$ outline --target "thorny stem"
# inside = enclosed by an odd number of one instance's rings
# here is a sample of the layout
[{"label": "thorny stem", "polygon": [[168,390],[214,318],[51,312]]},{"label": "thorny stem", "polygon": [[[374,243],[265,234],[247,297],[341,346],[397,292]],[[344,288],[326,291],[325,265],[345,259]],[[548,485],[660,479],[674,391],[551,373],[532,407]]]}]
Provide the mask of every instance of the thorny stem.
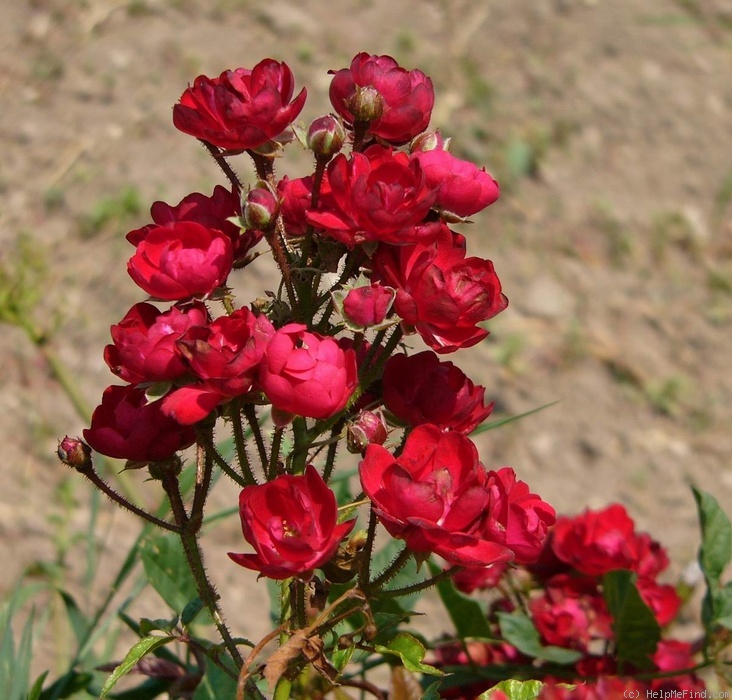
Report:
[{"label": "thorny stem", "polygon": [[[230,405],[230,416],[238,462],[243,474],[245,485],[249,484],[253,485],[257,483],[256,479],[252,470],[250,461],[247,449],[241,413],[241,406],[239,402],[235,400]],[[254,426],[259,427],[256,421],[256,412],[254,412],[255,423],[252,425],[248,414],[247,416],[253,433],[256,435]]]},{"label": "thorny stem", "polygon": [[380,588],[401,570],[406,564],[412,556],[412,551],[405,546],[395,558],[373,581],[369,582],[366,588],[370,591]]},{"label": "thorny stem", "polygon": [[138,507],[129,501],[110,486],[98,475],[91,463],[88,467],[83,467],[76,470],[82,474],[97,488],[101,491],[111,500],[120,506],[141,518],[157,526],[172,532],[181,533],[180,527],[167,522]]},{"label": "thorny stem", "polygon": [[244,486],[249,485],[245,479],[235,471],[230,466],[218,451],[212,441],[206,443],[206,448],[219,468],[240,486],[244,487]]},{"label": "thorny stem", "polygon": [[285,625],[281,624],[275,629],[264,637],[251,651],[247,658],[243,663],[240,670],[237,686],[236,700],[246,700],[245,690],[250,690],[253,685],[257,694],[251,697],[259,698],[263,697],[251,680],[249,670],[252,664],[256,659],[260,652],[285,629]]},{"label": "thorny stem", "polygon": [[218,595],[208,578],[197,536],[201,523],[191,519],[187,515],[181,494],[177,475],[171,470],[167,470],[162,476],[162,485],[169,499],[187,560],[195,581],[198,593],[201,600],[207,608],[230,655],[238,667],[242,666],[243,660],[237,646],[224,621],[218,601]]},{"label": "thorny stem", "polygon": [[219,166],[233,187],[237,194],[242,191],[242,184],[237,175],[226,160],[224,156],[217,147],[202,139],[199,139]]},{"label": "thorny stem", "polygon": [[244,413],[247,420],[252,431],[257,447],[261,465],[265,475],[268,462],[269,462],[263,437],[254,405],[247,402],[244,406]]},{"label": "thorny stem", "polygon": [[271,446],[271,451],[269,464],[269,468],[267,474],[267,480],[270,481],[276,477],[278,470],[278,463],[280,452],[280,450],[284,428],[275,428],[272,439]]},{"label": "thorny stem", "polygon": [[[316,211],[319,200],[320,191],[326,167],[328,163],[328,159],[322,158],[316,158],[316,167],[314,172],[313,187],[312,187],[310,208]],[[306,230],[305,236],[301,250],[301,265],[306,266],[312,245],[313,237],[313,226],[309,225]]]},{"label": "thorny stem", "polygon": [[343,428],[344,421],[343,419],[335,425],[331,431],[331,438],[328,447],[326,462],[323,473],[323,479],[327,484],[330,479],[334,468],[339,440],[337,439]]},{"label": "thorny stem", "polygon": [[404,596],[419,592],[435,585],[449,578],[462,569],[460,566],[454,566],[445,570],[440,573],[421,582],[408,586],[396,589],[390,589],[378,591],[377,596],[384,598],[392,598]]},{"label": "thorny stem", "polygon": [[201,461],[201,469],[197,476],[191,510],[191,524],[197,533],[203,523],[203,514],[206,500],[210,488],[213,468],[213,455],[211,450],[207,449],[207,443],[213,443],[213,427],[205,431],[200,431],[198,448]]},{"label": "thorny stem", "polygon": [[369,585],[371,559],[373,554],[373,549],[376,529],[377,519],[372,506],[369,512],[369,517],[366,542],[363,550],[364,554],[359,567],[358,575],[359,587],[364,589]]}]

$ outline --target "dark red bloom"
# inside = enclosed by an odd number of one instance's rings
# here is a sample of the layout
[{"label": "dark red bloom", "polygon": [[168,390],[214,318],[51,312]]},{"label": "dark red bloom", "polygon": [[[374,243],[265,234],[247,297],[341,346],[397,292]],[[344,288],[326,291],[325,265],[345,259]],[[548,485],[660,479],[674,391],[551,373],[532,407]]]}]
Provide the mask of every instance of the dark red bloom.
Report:
[{"label": "dark red bloom", "polygon": [[462,592],[469,595],[476,590],[490,589],[496,587],[506,571],[508,567],[508,563],[498,563],[481,569],[477,569],[469,568],[458,571],[452,578],[454,584],[457,589]]},{"label": "dark red bloom", "polygon": [[[407,439],[403,452],[396,458],[380,445],[369,445],[359,469],[363,489],[373,503],[376,514],[392,536],[404,540],[409,548],[417,552],[435,552],[454,565],[483,567],[499,562],[509,561],[515,558],[507,539],[520,539],[515,537],[496,536],[501,527],[511,526],[500,503],[494,503],[494,494],[488,485],[488,476],[471,441],[458,432],[443,432],[438,426],[422,425],[414,429]],[[499,517],[504,516],[503,523],[491,522],[494,510]]]},{"label": "dark red bloom", "polygon": [[178,221],[169,225],[150,228],[136,244],[137,250],[128,263],[128,272],[134,281],[146,292],[155,298],[166,300],[179,300],[206,296],[225,283],[233,264],[232,244],[230,239],[223,233],[194,222]]},{"label": "dark red bloom", "polygon": [[93,449],[107,456],[139,462],[153,462],[168,459],[178,451],[190,446],[195,440],[194,430],[182,426],[162,412],[160,402],[147,403],[144,390],[131,386],[110,386],[104,392],[101,405],[94,410],[90,428],[84,430],[84,438]]},{"label": "dark red bloom", "polygon": [[273,407],[284,412],[314,418],[327,418],[343,409],[358,385],[356,354],[352,349],[346,349],[338,340],[307,331],[307,326],[300,324],[289,324],[277,330],[267,346],[259,371],[259,383]]},{"label": "dark red bloom", "polygon": [[436,190],[435,206],[460,217],[468,217],[480,211],[497,200],[499,196],[499,188],[497,183],[484,169],[480,169],[471,162],[457,158],[447,151],[435,149],[427,151],[420,151],[413,154],[412,158],[418,160],[430,186]]},{"label": "dark red bloom", "polygon": [[485,420],[491,412],[493,404],[485,405],[484,400],[485,387],[476,387],[461,370],[450,362],[441,362],[432,351],[425,351],[411,356],[400,354],[394,355],[387,361],[383,376],[383,394],[385,407],[400,420],[412,426],[430,422],[445,429],[452,429],[468,434]]},{"label": "dark red bloom", "polygon": [[309,579],[314,569],[328,562],[335,553],[340,543],[354,527],[355,519],[337,524],[337,499],[311,464],[302,476],[283,475],[265,484],[245,487],[240,493],[239,508],[244,538],[255,548],[255,554],[229,553],[229,557],[238,564],[273,579],[283,579],[295,576],[304,579]]},{"label": "dark red bloom", "polygon": [[127,240],[134,245],[138,244],[156,224],[160,226],[168,226],[180,221],[192,221],[210,229],[215,229],[227,235],[232,243],[234,259],[240,259],[262,239],[262,233],[257,231],[247,231],[242,234],[239,227],[229,219],[242,215],[239,196],[218,184],[210,197],[200,193],[189,194],[177,205],[173,206],[161,201],[155,202],[151,208],[151,216],[154,224],[131,232],[127,236]]},{"label": "dark red bloom", "polygon": [[418,162],[410,160],[407,154],[378,146],[372,146],[363,153],[354,153],[348,158],[341,153],[329,163],[317,210],[307,212],[308,223],[349,247],[368,241],[378,241],[398,245],[413,244],[425,239],[432,240],[436,234],[434,227],[420,225],[431,208],[435,196],[424,175]]},{"label": "dark red bloom", "polygon": [[309,176],[291,180],[286,176],[277,183],[277,190],[281,200],[281,215],[285,226],[285,230],[288,236],[299,236],[304,235],[309,225],[307,219],[307,211],[311,206],[311,202],[313,183],[313,177]]},{"label": "dark red bloom", "polygon": [[[368,132],[384,140],[397,144],[405,143],[427,128],[434,103],[434,92],[431,80],[419,70],[406,71],[391,56],[379,56],[360,53],[352,60],[350,68],[336,71],[330,87],[330,99],[335,109],[348,123],[353,124],[357,121],[369,121]],[[360,113],[359,107],[364,101],[360,93],[373,89],[381,107],[375,115]]]},{"label": "dark red bloom", "polygon": [[104,358],[111,371],[125,381],[135,384],[147,382],[169,381],[185,374],[188,368],[176,346],[176,342],[191,326],[201,326],[209,322],[208,312],[203,304],[197,303],[182,307],[174,306],[164,314],[150,303],[138,303],[132,307],[119,324],[114,325],[110,328],[113,343],[105,347]]},{"label": "dark red bloom", "polygon": [[173,122],[177,129],[228,151],[238,152],[259,147],[279,135],[297,118],[307,97],[305,88],[293,101],[294,79],[288,65],[266,58],[251,70],[242,68],[224,72],[217,78],[199,76],[180,98],[180,103],[173,107]]},{"label": "dark red bloom", "polygon": [[435,242],[406,247],[380,246],[373,259],[374,280],[396,288],[397,292],[394,309],[406,324],[415,328],[428,346],[438,353],[443,354],[474,345],[486,337],[488,332],[476,324],[493,317],[506,308],[508,301],[501,291],[501,284],[490,261],[475,257],[465,258],[464,238],[443,225],[437,227],[439,236]]}]

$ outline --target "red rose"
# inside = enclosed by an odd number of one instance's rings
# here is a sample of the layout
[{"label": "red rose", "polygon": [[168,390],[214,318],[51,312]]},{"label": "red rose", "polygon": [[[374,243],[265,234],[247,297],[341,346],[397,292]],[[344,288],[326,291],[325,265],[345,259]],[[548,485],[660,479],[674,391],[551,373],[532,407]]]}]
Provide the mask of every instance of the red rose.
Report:
[{"label": "red rose", "polygon": [[206,296],[225,283],[233,264],[231,241],[226,235],[217,230],[207,228],[195,222],[182,221],[166,226],[152,227],[137,244],[137,250],[128,262],[128,272],[134,281],[146,292],[155,298],[166,300],[178,300]]},{"label": "red rose", "polygon": [[178,342],[179,351],[187,359],[191,369],[198,379],[208,387],[230,397],[241,395],[249,391],[255,381],[264,352],[275,331],[269,319],[264,315],[257,316],[247,308],[240,308],[228,316],[220,317],[207,326],[200,326],[190,329]]},{"label": "red rose", "polygon": [[229,557],[238,564],[273,579],[285,579],[294,576],[309,580],[313,570],[328,562],[355,524],[355,519],[338,524],[336,497],[313,466],[309,465],[302,476],[283,475],[265,484],[245,487],[240,493],[239,508],[244,538],[255,548],[255,554],[228,553]]},{"label": "red rose", "polygon": [[96,408],[92,416],[90,428],[84,430],[84,438],[93,449],[107,456],[139,462],[153,462],[168,459],[178,451],[190,446],[195,440],[194,430],[185,428],[162,412],[160,402],[147,404],[144,390],[131,386],[110,386],[104,391],[101,405]]},{"label": "red rose", "polygon": [[549,528],[554,524],[556,518],[554,509],[537,495],[530,492],[528,485],[524,482],[517,480],[514,470],[509,467],[504,467],[496,471],[489,472],[486,487],[491,493],[492,504],[488,526],[494,540],[510,548],[515,554],[515,561],[520,564],[529,564],[537,560],[547,536]]},{"label": "red rose", "polygon": [[416,152],[412,157],[419,162],[430,186],[436,190],[436,206],[460,217],[468,217],[480,211],[497,200],[499,196],[499,188],[497,183],[484,169],[480,169],[471,162],[459,159],[446,150],[434,150]]},{"label": "red rose", "polygon": [[358,385],[356,354],[352,349],[345,349],[340,342],[332,338],[309,332],[303,324],[289,324],[276,331],[266,348],[259,372],[259,383],[272,405],[280,411],[315,418],[327,418],[343,409]]},{"label": "red rose", "polygon": [[659,625],[663,627],[667,625],[674,620],[681,606],[682,601],[674,586],[666,584],[659,584],[651,579],[639,577],[636,583],[639,593],[643,600],[653,613]]},{"label": "red rose", "polygon": [[[217,184],[210,197],[199,193],[188,194],[176,207],[158,200],[151,206],[151,216],[154,223],[160,226],[172,225],[179,221],[192,221],[210,229],[215,229],[227,235],[232,242],[234,259],[240,259],[262,239],[262,233],[257,231],[247,231],[242,233],[239,226],[228,219],[242,215],[239,196],[233,192]],[[127,236],[127,240],[134,245],[138,244],[155,225],[148,225],[140,229],[130,232]]]},{"label": "red rose", "polygon": [[[673,671],[679,671],[680,675],[672,677],[652,679],[649,684],[652,691],[656,692],[656,697],[699,697],[710,696],[704,692],[706,688],[704,682],[693,673],[682,673],[696,665],[693,658],[694,654],[690,643],[670,639],[659,641],[656,652],[651,656],[658,670],[665,673]],[[647,693],[648,697],[652,697],[651,693]]]},{"label": "red rose", "polygon": [[[384,140],[397,144],[405,143],[428,127],[434,100],[434,92],[431,80],[419,70],[406,71],[391,56],[379,56],[360,53],[352,60],[350,68],[336,71],[330,87],[330,99],[335,109],[348,123],[353,124],[357,121],[369,121],[368,132]],[[360,113],[359,106],[363,101],[362,92],[370,89],[375,91],[374,98],[380,108],[374,115]]]},{"label": "red rose", "polygon": [[329,163],[317,210],[306,213],[309,223],[349,247],[368,241],[379,241],[397,245],[412,244],[425,239],[432,240],[436,234],[434,227],[420,226],[434,202],[434,192],[428,184],[417,161],[410,161],[408,154],[377,146],[372,146],[363,153],[354,153],[348,158],[341,153]]},{"label": "red rose", "polygon": [[305,89],[291,102],[294,90],[294,78],[288,65],[266,58],[251,70],[242,68],[224,72],[217,78],[199,76],[180,98],[180,103],[173,107],[173,123],[179,130],[226,150],[236,152],[256,148],[278,136],[296,119],[304,104],[306,97]]},{"label": "red rose", "polygon": [[564,517],[559,518],[553,530],[552,547],[557,557],[585,575],[600,577],[608,571],[618,569],[627,569],[634,570],[639,558],[640,549],[634,523],[621,504],[613,504],[602,510],[596,511],[588,510],[574,518]]},{"label": "red rose", "polygon": [[515,558],[509,547],[490,538],[485,521],[491,508],[491,495],[486,485],[487,476],[472,442],[460,433],[443,431],[437,426],[423,425],[414,429],[407,439],[403,452],[396,458],[380,445],[369,445],[359,468],[362,487],[372,501],[376,514],[392,536],[404,540],[409,548],[416,552],[435,552],[454,565],[483,567]]},{"label": "red rose", "polygon": [[208,312],[203,304],[197,303],[184,307],[173,306],[169,311],[162,313],[150,303],[138,303],[130,309],[120,323],[111,327],[112,344],[105,346],[104,359],[114,374],[126,381],[134,384],[148,382],[168,381],[179,377],[186,373],[188,368],[176,347],[176,342],[191,326],[200,326],[208,323]]},{"label": "red rose", "polygon": [[407,325],[413,326],[429,347],[440,355],[474,345],[484,339],[489,333],[477,324],[493,317],[506,308],[508,301],[501,291],[501,284],[490,261],[475,257],[465,258],[464,237],[452,232],[446,225],[437,227],[439,233],[436,242],[406,247],[380,246],[373,259],[374,280],[396,288],[397,292],[394,309]]},{"label": "red rose", "polygon": [[281,199],[281,214],[287,235],[292,236],[300,236],[304,235],[309,225],[307,219],[306,212],[311,206],[311,202],[313,183],[313,177],[309,176],[291,180],[286,176],[277,183],[277,191]]},{"label": "red rose", "polygon": [[453,583],[458,590],[468,595],[472,593],[476,590],[482,590],[495,588],[502,578],[508,567],[508,563],[500,563],[479,569],[463,569],[457,572],[452,578]]},{"label": "red rose", "polygon": [[429,423],[468,434],[487,418],[494,404],[484,405],[485,388],[481,386],[476,387],[461,370],[450,362],[440,362],[434,352],[426,351],[411,356],[400,354],[394,355],[386,363],[383,376],[383,394],[385,407],[399,419],[412,426]]}]

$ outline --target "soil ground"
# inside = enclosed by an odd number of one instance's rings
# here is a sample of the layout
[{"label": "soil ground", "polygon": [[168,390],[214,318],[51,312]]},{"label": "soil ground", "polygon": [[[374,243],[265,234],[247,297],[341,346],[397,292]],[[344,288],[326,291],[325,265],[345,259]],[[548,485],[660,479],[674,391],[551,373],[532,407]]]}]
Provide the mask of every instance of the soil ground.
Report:
[{"label": "soil ground", "polygon": [[[147,222],[149,204],[159,198],[174,204],[189,191],[208,191],[223,178],[201,147],[171,126],[171,107],[194,76],[254,64],[266,56],[286,61],[310,93],[302,118],[306,122],[327,111],[328,70],[346,66],[357,51],[393,55],[407,68],[419,67],[434,79],[437,97],[432,126],[453,137],[454,151],[485,166],[502,184],[502,198],[463,230],[471,253],[493,259],[511,303],[490,325],[491,335],[483,344],[450,357],[496,400],[496,416],[513,415],[556,401],[543,411],[476,439],[487,466],[510,464],[533,489],[566,514],[620,500],[639,524],[668,546],[676,576],[694,560],[698,536],[690,483],[710,491],[732,513],[732,370],[732,3],[728,0],[549,0],[409,2],[405,0],[344,0],[340,3],[225,0],[1,0],[0,73],[2,159],[0,163],[0,255],[5,269],[41,274],[33,321],[49,333],[49,346],[67,366],[82,397],[92,407],[113,379],[101,357],[109,330],[142,295],[124,271],[131,250],[124,233]],[[4,324],[0,338],[0,443],[3,447],[0,505],[0,592],[7,593],[28,566],[61,564],[54,575],[74,590],[84,578],[84,541],[76,542],[89,521],[89,491],[54,458],[58,436],[79,434],[84,424],[51,376],[45,360],[19,328]],[[229,520],[205,544],[232,625],[248,637],[264,630],[257,618],[266,598],[263,582],[229,564],[224,553],[241,545],[237,525]],[[137,524],[110,506],[100,512],[95,530],[103,571],[109,571],[137,532]],[[273,270],[264,260],[236,278],[241,303],[275,283]],[[304,175],[309,165],[293,145],[279,173]],[[143,500],[156,501],[155,487],[132,475]],[[236,491],[219,489],[218,503],[235,503]],[[254,175],[243,157],[237,167],[249,181]],[[101,582],[89,602],[105,593]]]}]

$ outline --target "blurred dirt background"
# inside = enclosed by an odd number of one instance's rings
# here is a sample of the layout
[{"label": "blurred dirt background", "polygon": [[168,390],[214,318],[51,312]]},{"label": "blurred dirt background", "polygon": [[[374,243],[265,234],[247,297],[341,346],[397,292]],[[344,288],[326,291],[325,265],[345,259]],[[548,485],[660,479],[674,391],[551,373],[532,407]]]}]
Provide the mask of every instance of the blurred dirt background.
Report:
[{"label": "blurred dirt background", "polygon": [[[232,0],[3,0],[0,27],[0,138],[0,259],[5,272],[41,280],[33,316],[91,407],[114,379],[101,358],[109,330],[142,295],[126,274],[126,232],[147,222],[149,205],[158,198],[174,204],[190,191],[208,192],[224,178],[202,147],[172,127],[171,107],[194,76],[254,64],[266,56],[286,61],[310,94],[301,118],[306,122],[327,111],[328,70],[345,67],[357,51],[392,54],[405,68],[420,68],[433,78],[437,92],[432,126],[453,137],[453,151],[486,167],[502,184],[502,199],[461,230],[468,238],[469,253],[493,259],[510,301],[485,343],[450,357],[496,400],[496,418],[556,402],[552,407],[476,440],[488,467],[508,464],[561,513],[620,500],[638,523],[669,547],[676,576],[694,559],[698,538],[690,483],[710,491],[732,513],[732,2],[728,0],[423,0],[268,1]],[[90,496],[84,484],[55,459],[57,438],[85,427],[52,377],[45,361],[20,328],[3,324],[0,340],[0,471],[0,594],[7,594],[24,570],[50,572],[72,589],[81,582]],[[224,553],[240,546],[237,524],[232,520],[206,537],[206,553],[234,629],[250,637],[263,630],[264,583],[228,562]],[[132,519],[106,504],[94,528],[103,573],[109,571],[139,529]],[[241,304],[275,283],[270,263],[263,259],[234,278]],[[277,172],[298,176],[309,171],[305,156],[293,145]],[[156,486],[131,477],[145,503],[157,502]],[[235,489],[217,489],[219,505],[235,503]],[[243,156],[234,165],[251,182],[252,167]],[[91,592],[89,604],[104,593],[104,574]]]}]

